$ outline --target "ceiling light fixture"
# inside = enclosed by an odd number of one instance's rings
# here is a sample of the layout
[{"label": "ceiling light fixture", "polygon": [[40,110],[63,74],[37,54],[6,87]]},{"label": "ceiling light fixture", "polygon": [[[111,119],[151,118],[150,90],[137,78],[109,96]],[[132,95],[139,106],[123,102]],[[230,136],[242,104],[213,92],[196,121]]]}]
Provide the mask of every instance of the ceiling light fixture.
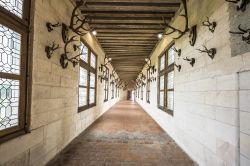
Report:
[{"label": "ceiling light fixture", "polygon": [[97,35],[97,31],[92,31],[92,33],[95,37]]},{"label": "ceiling light fixture", "polygon": [[160,40],[163,36],[162,33],[160,33],[157,35]]}]

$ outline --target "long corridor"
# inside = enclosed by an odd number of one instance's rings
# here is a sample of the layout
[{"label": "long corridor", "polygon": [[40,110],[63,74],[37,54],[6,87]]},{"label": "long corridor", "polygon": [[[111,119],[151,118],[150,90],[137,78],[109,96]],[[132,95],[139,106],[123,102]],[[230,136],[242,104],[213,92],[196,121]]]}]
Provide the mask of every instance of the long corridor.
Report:
[{"label": "long corridor", "polygon": [[159,125],[155,123],[153,119],[144,112],[143,109],[134,102],[130,101],[121,101],[113,107],[101,117],[84,132],[79,136],[58,156],[47,165],[52,166],[126,166],[190,166],[195,164],[160,127]]}]

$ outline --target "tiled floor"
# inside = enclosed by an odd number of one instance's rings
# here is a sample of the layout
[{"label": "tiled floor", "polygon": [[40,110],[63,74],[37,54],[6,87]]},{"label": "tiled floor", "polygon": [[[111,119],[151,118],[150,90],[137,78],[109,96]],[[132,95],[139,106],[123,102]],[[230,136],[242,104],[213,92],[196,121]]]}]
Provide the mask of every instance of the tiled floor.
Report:
[{"label": "tiled floor", "polygon": [[87,130],[78,137],[55,159],[48,166],[190,166],[195,164],[157,124],[135,103],[130,101],[122,101],[117,104],[100,118]]}]

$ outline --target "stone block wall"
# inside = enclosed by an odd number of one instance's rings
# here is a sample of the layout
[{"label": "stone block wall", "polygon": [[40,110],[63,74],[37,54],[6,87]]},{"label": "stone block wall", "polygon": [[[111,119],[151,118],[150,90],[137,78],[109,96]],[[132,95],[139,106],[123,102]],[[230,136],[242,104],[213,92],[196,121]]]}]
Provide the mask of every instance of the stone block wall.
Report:
[{"label": "stone block wall", "polygon": [[[242,71],[249,70],[250,64],[250,45],[242,42],[240,37],[231,35],[229,32],[233,27],[237,27],[240,22],[246,26],[250,26],[246,20],[241,17],[237,16],[237,24],[232,22],[232,14],[236,10],[234,6],[224,1],[210,0],[194,0],[188,2],[188,12],[190,20],[190,26],[197,24],[198,28],[198,34],[196,43],[194,47],[189,45],[187,34],[180,39],[175,41],[175,46],[182,49],[182,54],[180,58],[175,57],[176,64],[182,65],[182,69],[180,73],[175,67],[174,93],[174,115],[172,116],[157,108],[157,86],[158,82],[152,82],[151,87],[150,105],[146,102],[145,97],[143,101],[139,98],[135,99],[145,110],[168,134],[172,136],[177,143],[201,166],[223,166],[221,165],[233,166],[240,165],[245,166],[249,165],[250,159],[249,155],[250,149],[249,129],[250,123],[249,114],[249,86],[243,86],[249,84],[250,75]],[[164,37],[157,46],[151,57],[152,63],[158,66],[158,58],[171,43],[174,35]],[[202,48],[203,43],[209,48],[217,48],[217,54],[213,60],[209,58],[206,54],[201,54],[195,49]],[[217,26],[214,33],[209,32],[206,27],[201,26],[202,21],[205,21],[207,16],[210,17],[210,21],[217,21]],[[183,60],[184,57],[197,58],[194,67],[191,67],[189,63]],[[174,27],[175,25],[183,26],[184,19],[178,16],[173,22]],[[250,14],[249,5],[245,13],[239,12],[238,15],[242,15],[249,18]],[[239,77],[244,85],[239,86]],[[146,73],[145,68],[142,72]],[[237,44],[231,43],[237,41]],[[245,51],[238,51],[241,49]]]},{"label": "stone block wall", "polygon": [[[35,165],[34,166],[44,165],[58,153],[71,141],[83,131],[114,104],[119,100],[119,98],[111,99],[111,89],[109,90],[109,101],[104,103],[104,85],[97,79],[97,102],[95,107],[78,113],[78,93],[79,71],[79,66],[74,68],[70,63],[68,69],[62,69],[59,63],[59,56],[63,52],[62,48],[56,51],[50,60],[46,56],[44,49],[46,45],[54,41],[62,47],[63,45],[61,34],[61,28],[55,28],[55,31],[48,33],[45,25],[47,21],[52,23],[63,22],[69,24],[73,5],[70,0],[35,0],[33,3],[33,22],[31,28],[34,36],[32,43],[33,47],[32,54],[32,84],[30,133],[21,136],[4,143],[0,144],[0,165],[17,166]],[[103,63],[104,53],[98,43],[92,35],[88,34],[82,39],[93,49],[97,55],[98,66]],[[120,98],[124,98],[123,90],[120,90]],[[113,66],[109,66],[110,72]],[[98,71],[97,75],[101,74]]]}]

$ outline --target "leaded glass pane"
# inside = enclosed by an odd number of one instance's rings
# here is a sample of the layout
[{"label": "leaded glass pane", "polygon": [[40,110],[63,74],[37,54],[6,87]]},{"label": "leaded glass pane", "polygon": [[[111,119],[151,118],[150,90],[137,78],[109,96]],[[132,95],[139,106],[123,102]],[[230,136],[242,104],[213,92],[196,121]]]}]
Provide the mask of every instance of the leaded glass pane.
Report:
[{"label": "leaded glass pane", "polygon": [[162,91],[160,92],[159,101],[159,105],[163,107],[164,105],[164,91]]},{"label": "leaded glass pane", "polygon": [[169,89],[173,89],[174,87],[174,71],[173,71],[169,73],[168,72],[168,76],[167,83],[168,81],[167,85],[168,90]]},{"label": "leaded glass pane", "polygon": [[91,104],[95,103],[95,89],[90,89],[90,104]]},{"label": "leaded glass pane", "polygon": [[87,86],[87,70],[81,67],[80,68],[80,81],[79,85],[83,86]]},{"label": "leaded glass pane", "polygon": [[172,91],[168,91],[167,96],[167,107],[169,110],[173,110],[174,108],[174,92]]},{"label": "leaded glass pane", "polygon": [[0,6],[1,6],[10,12],[16,15],[21,18],[22,18],[23,12],[23,1],[25,0],[0,0]]},{"label": "leaded glass pane", "polygon": [[164,76],[161,76],[160,79],[160,90],[164,90]]},{"label": "leaded glass pane", "polygon": [[87,88],[79,88],[79,107],[87,105]]},{"label": "leaded glass pane", "polygon": [[18,126],[18,121],[19,123],[18,117],[19,97],[19,82],[18,80],[14,80],[6,79],[1,78],[0,81],[0,131],[11,127]]},{"label": "leaded glass pane", "polygon": [[87,63],[88,63],[88,49],[81,41],[80,45],[80,49],[81,53],[80,58]]},{"label": "leaded glass pane", "polygon": [[2,72],[12,74],[20,74],[20,53],[21,47],[20,49],[21,43],[21,35],[14,31],[0,24],[0,72]]},{"label": "leaded glass pane", "polygon": [[163,55],[160,59],[160,71],[164,69],[165,67],[165,55]]},{"label": "leaded glass pane", "polygon": [[96,68],[96,57],[91,51],[91,67]]},{"label": "leaded glass pane", "polygon": [[90,74],[90,87],[93,87],[94,89],[95,85],[95,74],[91,73]]},{"label": "leaded glass pane", "polygon": [[174,63],[174,56],[175,52],[173,48],[173,47],[169,49],[168,52],[168,65],[170,65]]}]

